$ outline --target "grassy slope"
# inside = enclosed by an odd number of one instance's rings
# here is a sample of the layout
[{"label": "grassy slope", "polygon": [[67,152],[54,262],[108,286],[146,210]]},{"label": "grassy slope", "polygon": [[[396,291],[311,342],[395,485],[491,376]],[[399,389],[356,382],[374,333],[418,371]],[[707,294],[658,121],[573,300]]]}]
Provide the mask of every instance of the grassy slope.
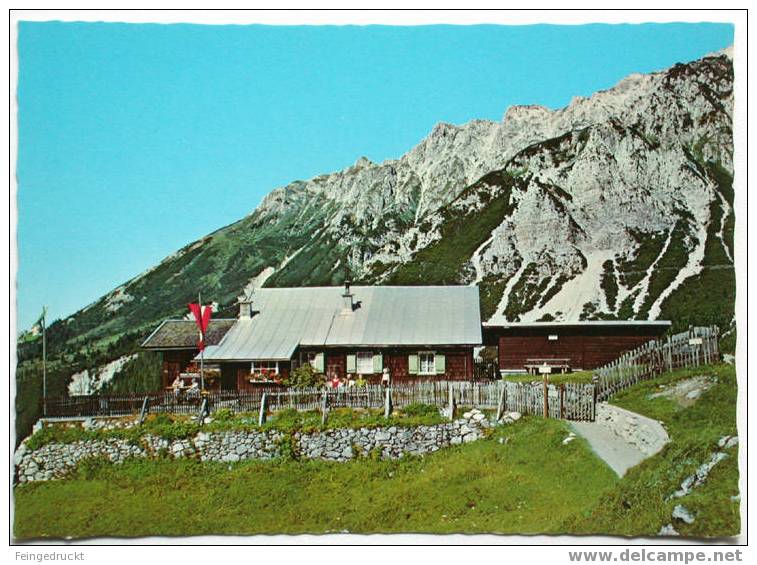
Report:
[{"label": "grassy slope", "polygon": [[[616,395],[613,403],[663,421],[673,441],[660,453],[632,469],[620,480],[592,454],[582,439],[563,445],[567,423],[530,417],[497,431],[491,438],[468,445],[447,449],[427,457],[395,461],[362,460],[343,464],[315,461],[248,462],[231,466],[190,461],[133,461],[117,467],[95,461],[81,466],[77,475],[67,480],[18,486],[15,490],[16,506],[15,535],[20,538],[118,535],[122,536],[331,532],[467,532],[608,534],[632,536],[657,534],[661,526],[670,522],[673,505],[682,503],[698,517],[693,525],[674,524],[682,535],[702,537],[735,535],[739,530],[739,503],[730,498],[738,493],[737,449],[714,468],[705,484],[681,499],[668,500],[669,495],[714,452],[721,437],[735,434],[736,379],[733,366],[719,365],[670,373]],[[668,384],[699,374],[714,375],[718,382],[692,406],[684,408],[667,398],[649,399],[649,394]],[[204,519],[197,519],[199,508],[206,514]],[[509,437],[504,445],[497,439]]]},{"label": "grassy slope", "polygon": [[567,517],[592,507],[602,492],[610,490],[617,480],[581,439],[562,446],[568,428],[564,422],[527,418],[496,433],[510,438],[504,445],[495,437],[471,444],[450,448],[426,457],[395,461],[362,460],[346,463],[282,460],[228,465],[169,460],[135,461],[116,467],[109,465],[81,465],[77,476],[69,480],[25,485],[16,488],[15,536],[19,538],[51,537],[227,534],[357,532],[450,532],[561,533]]},{"label": "grassy slope", "polygon": [[[676,522],[675,527],[682,535],[700,537],[722,537],[736,535],[740,530],[739,503],[730,498],[738,493],[738,465],[736,448],[728,449],[730,457],[716,465],[705,484],[687,496],[672,500],[667,500],[686,477],[690,475],[716,451],[718,440],[724,436],[736,434],[736,380],[734,366],[718,365],[696,369],[681,370],[641,384],[615,396],[611,403],[664,422],[672,441],[657,455],[632,468],[613,491],[607,493],[582,513],[578,513],[564,524],[565,528],[581,533],[609,533],[619,535],[656,535],[662,526],[671,522],[671,511],[676,504],[682,504],[695,513],[696,521],[690,525]],[[649,394],[660,390],[659,385],[672,383],[696,375],[714,375],[719,383],[705,393],[694,405],[686,408],[665,397],[650,399]]]},{"label": "grassy slope", "polygon": [[[734,316],[736,286],[733,262],[729,259],[717,234],[723,222],[723,209],[719,200],[713,200],[710,207],[712,220],[708,228],[702,272],[686,281],[669,297],[661,304],[661,318],[674,320],[673,331],[680,331],[691,325],[717,324],[723,333],[729,326]],[[710,162],[705,165],[708,174],[731,207],[733,203],[732,177],[722,167]],[[723,224],[723,235],[732,257],[733,253],[734,232],[733,228],[734,214],[730,213]],[[735,351],[735,342],[724,344],[724,350]]]}]

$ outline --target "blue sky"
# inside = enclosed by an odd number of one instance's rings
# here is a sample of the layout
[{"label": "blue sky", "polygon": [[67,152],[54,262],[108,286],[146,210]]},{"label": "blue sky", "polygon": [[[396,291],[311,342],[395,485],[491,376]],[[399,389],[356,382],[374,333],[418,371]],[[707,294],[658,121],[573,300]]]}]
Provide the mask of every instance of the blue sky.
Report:
[{"label": "blue sky", "polygon": [[671,24],[554,26],[350,26],[284,27],[21,22],[19,27],[18,290],[17,300],[19,328],[28,327],[47,303],[51,318],[68,316],[184,245],[249,213],[272,188],[349,166],[362,154],[375,161],[399,157],[426,136],[438,121],[460,123],[476,118],[499,120],[511,104],[540,104],[554,109],[568,104],[572,97],[608,88],[630,73],[659,70],[733,44],[733,26],[726,24]]}]

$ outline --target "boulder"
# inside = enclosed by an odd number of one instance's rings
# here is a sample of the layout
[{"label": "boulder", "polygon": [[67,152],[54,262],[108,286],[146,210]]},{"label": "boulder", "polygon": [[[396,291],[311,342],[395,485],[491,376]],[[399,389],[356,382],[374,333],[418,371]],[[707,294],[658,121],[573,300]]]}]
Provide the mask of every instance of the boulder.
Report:
[{"label": "boulder", "polygon": [[658,533],[659,536],[678,536],[680,535],[674,528],[672,524],[667,524],[662,527]]},{"label": "boulder", "polygon": [[738,436],[725,436],[718,441],[718,446],[722,448],[727,449],[738,445],[739,441]]},{"label": "boulder", "polygon": [[694,523],[695,519],[694,515],[685,507],[679,504],[675,506],[672,514],[672,518],[680,520],[688,524]]}]

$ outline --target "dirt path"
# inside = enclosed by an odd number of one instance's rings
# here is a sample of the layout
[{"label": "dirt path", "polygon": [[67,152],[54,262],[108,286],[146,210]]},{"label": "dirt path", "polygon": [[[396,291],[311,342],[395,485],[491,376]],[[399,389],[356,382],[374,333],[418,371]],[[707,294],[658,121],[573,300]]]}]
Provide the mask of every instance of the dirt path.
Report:
[{"label": "dirt path", "polygon": [[572,426],[576,433],[586,439],[596,454],[601,458],[621,477],[632,467],[649,457],[659,452],[669,440],[669,436],[660,422],[630,411],[605,403],[600,403],[597,407],[597,417],[595,422],[572,422]]}]

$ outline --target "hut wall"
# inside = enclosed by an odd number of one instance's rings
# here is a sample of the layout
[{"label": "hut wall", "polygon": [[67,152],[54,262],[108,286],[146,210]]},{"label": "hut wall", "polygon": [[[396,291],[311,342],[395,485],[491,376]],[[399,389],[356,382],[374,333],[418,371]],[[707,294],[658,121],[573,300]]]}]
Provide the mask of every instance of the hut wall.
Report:
[{"label": "hut wall", "polygon": [[[630,327],[596,328],[511,328],[502,330],[498,340],[498,349],[499,367],[503,370],[523,370],[530,359],[568,359],[573,370],[584,369],[593,369],[616,359],[624,352],[644,344],[663,333],[660,328]],[[549,340],[550,335],[558,336],[556,340]]]}]

